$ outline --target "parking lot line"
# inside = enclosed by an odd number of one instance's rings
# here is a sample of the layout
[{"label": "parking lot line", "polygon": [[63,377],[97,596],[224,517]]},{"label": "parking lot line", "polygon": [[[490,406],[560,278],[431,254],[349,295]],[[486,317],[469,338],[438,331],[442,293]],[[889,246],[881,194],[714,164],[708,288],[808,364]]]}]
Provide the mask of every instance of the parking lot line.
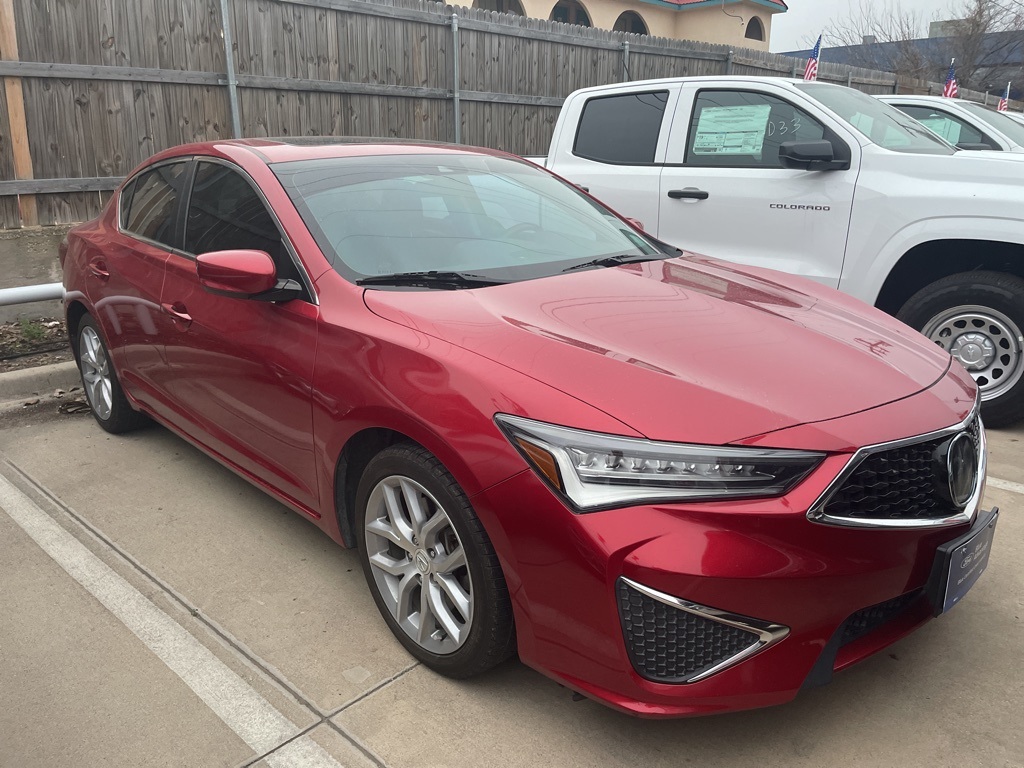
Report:
[{"label": "parking lot line", "polygon": [[1024,484],[997,478],[989,477],[987,480],[987,485],[1003,490],[1019,494],[1024,495]]},{"label": "parking lot line", "polygon": [[[115,616],[196,694],[219,718],[259,755],[269,752],[295,736],[300,729],[179,625],[60,526],[29,498],[0,475],[0,507],[66,572]],[[341,768],[339,763],[305,734],[266,758],[270,765],[318,768]]]}]

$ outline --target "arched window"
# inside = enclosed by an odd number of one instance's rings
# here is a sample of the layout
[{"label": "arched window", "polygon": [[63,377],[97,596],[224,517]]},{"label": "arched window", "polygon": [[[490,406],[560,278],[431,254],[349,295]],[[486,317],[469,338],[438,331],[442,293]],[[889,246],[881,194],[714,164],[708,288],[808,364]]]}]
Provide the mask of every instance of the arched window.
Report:
[{"label": "arched window", "polygon": [[587,12],[582,5],[576,0],[558,0],[551,13],[549,20],[570,24],[588,27],[592,26],[590,18]]},{"label": "arched window", "polygon": [[614,31],[624,32],[643,35],[648,35],[649,31],[643,19],[638,13],[631,11],[626,11],[619,15],[613,27]]},{"label": "arched window", "polygon": [[760,41],[764,41],[765,37],[763,24],[757,16],[751,17],[751,18],[746,27],[745,34],[745,38]]},{"label": "arched window", "polygon": [[502,13],[525,16],[525,13],[519,0],[474,0],[472,7]]}]

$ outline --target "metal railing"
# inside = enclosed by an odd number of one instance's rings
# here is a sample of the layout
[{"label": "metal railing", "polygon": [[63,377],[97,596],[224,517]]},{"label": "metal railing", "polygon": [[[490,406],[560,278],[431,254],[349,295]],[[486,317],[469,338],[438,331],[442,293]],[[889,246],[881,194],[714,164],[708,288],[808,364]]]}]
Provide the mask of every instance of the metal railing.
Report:
[{"label": "metal railing", "polygon": [[0,289],[0,306],[5,306],[42,301],[59,300],[63,298],[63,283],[46,284]]}]

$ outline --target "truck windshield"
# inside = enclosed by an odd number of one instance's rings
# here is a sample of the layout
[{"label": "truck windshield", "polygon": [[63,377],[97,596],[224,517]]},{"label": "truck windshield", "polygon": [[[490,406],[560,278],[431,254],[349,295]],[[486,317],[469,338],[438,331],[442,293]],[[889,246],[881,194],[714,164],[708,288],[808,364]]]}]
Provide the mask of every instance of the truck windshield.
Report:
[{"label": "truck windshield", "polygon": [[907,153],[950,155],[955,153],[955,148],[934,135],[931,131],[895,108],[854,89],[822,83],[798,83],[796,87],[834,113],[874,143],[888,150]]},{"label": "truck windshield", "polygon": [[960,101],[958,105],[979,117],[989,125],[1001,132],[1018,146],[1024,147],[1024,124],[1018,122],[994,109],[971,102]]},{"label": "truck windshield", "polygon": [[557,274],[575,264],[614,257],[621,262],[671,256],[602,206],[559,179],[527,162],[468,153],[438,153],[341,157],[282,163],[271,165],[325,255],[340,274],[351,281],[377,285],[379,276],[419,276],[403,285],[425,284],[424,273],[438,273],[446,279],[432,281],[439,287],[450,287],[455,273],[470,274],[474,285],[519,281]]}]

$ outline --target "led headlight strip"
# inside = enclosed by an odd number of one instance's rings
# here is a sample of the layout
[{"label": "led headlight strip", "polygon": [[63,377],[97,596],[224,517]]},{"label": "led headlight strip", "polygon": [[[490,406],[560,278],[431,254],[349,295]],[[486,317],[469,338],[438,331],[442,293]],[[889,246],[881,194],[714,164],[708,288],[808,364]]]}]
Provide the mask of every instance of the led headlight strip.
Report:
[{"label": "led headlight strip", "polygon": [[793,450],[697,445],[648,441],[568,428],[499,413],[494,420],[536,472],[578,511],[588,511],[654,501],[687,500],[723,500],[780,496],[789,491],[824,459],[824,453]]}]

